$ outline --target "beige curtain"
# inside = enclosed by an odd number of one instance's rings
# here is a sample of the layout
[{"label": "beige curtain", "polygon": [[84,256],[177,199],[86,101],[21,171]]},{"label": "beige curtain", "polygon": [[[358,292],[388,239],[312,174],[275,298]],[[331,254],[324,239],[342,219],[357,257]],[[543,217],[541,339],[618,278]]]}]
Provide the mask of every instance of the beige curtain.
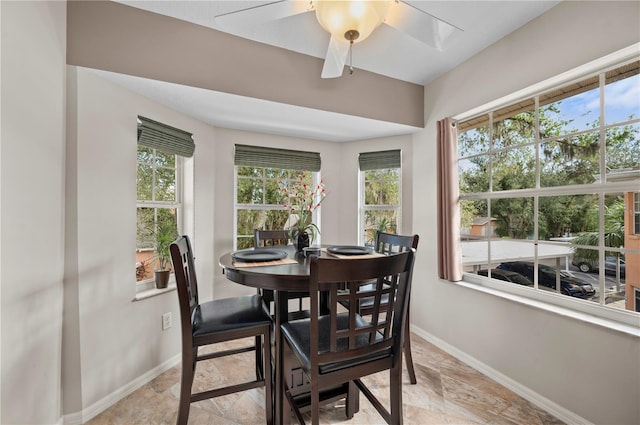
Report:
[{"label": "beige curtain", "polygon": [[462,281],[462,268],[460,244],[460,211],[458,203],[459,193],[458,167],[457,156],[457,130],[455,122],[450,118],[446,118],[437,122],[437,148],[438,204],[437,208],[438,214],[438,273],[440,278],[452,281]]}]

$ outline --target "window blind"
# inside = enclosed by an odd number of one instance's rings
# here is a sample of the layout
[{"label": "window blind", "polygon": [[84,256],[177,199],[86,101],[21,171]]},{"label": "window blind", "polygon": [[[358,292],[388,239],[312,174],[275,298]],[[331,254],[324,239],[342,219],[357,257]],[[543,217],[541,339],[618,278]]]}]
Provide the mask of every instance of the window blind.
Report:
[{"label": "window blind", "polygon": [[138,115],[138,144],[140,145],[159,150],[165,153],[179,155],[185,157],[192,157],[195,149],[195,145],[191,133]]},{"label": "window blind", "polygon": [[235,144],[235,158],[234,162],[236,166],[245,166],[271,168],[277,168],[318,172],[321,168],[321,160],[320,153],[292,150]]},{"label": "window blind", "polygon": [[401,150],[387,150],[389,151],[368,152],[359,154],[359,167],[361,171],[373,170],[376,169],[397,168],[401,167]]}]

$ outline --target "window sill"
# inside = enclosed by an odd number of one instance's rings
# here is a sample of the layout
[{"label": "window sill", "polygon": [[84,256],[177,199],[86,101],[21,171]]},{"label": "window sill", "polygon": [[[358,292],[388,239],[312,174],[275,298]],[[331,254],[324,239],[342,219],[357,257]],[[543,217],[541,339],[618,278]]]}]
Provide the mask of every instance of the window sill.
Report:
[{"label": "window sill", "polygon": [[176,290],[176,283],[172,281],[168,284],[167,288],[158,289],[154,287],[149,289],[143,290],[138,291],[135,295],[134,299],[131,301],[135,302],[143,300],[157,296],[169,292]]},{"label": "window sill", "polygon": [[522,288],[497,281],[484,277],[476,276],[465,273],[464,280],[456,283],[462,286],[513,301],[519,303],[583,322],[589,323],[640,338],[640,320],[635,312],[604,307],[594,304],[589,301],[577,299],[564,299],[568,296],[532,290],[527,288]]}]

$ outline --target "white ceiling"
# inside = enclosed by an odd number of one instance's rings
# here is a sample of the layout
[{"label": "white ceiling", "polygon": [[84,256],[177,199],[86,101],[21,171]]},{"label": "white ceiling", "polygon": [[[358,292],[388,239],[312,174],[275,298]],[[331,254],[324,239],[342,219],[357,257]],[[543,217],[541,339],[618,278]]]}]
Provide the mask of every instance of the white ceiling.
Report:
[{"label": "white ceiling", "polygon": [[[445,51],[439,51],[423,44],[395,29],[382,24],[367,40],[353,46],[353,66],[358,68],[402,80],[424,85],[440,76],[559,3],[559,1],[407,1],[413,6],[463,30]],[[173,84],[100,71],[100,75],[167,106],[215,126],[331,141],[347,141],[411,133],[417,130],[413,127],[286,105]],[[266,1],[153,1],[117,0],[121,3],[202,25],[249,39],[320,58],[325,56],[329,38],[316,21],[314,13],[310,12],[275,20],[268,20],[269,7],[259,7],[233,15],[233,19],[227,19],[224,28],[213,17],[226,13],[273,2]],[[350,78],[346,71],[341,78]]]}]

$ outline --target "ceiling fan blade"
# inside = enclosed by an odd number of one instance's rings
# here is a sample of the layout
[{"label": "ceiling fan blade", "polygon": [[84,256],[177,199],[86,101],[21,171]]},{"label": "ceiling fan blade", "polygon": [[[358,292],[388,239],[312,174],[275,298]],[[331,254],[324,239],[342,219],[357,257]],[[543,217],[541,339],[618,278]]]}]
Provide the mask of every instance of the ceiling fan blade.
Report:
[{"label": "ceiling fan blade", "polygon": [[229,12],[215,16],[214,20],[220,27],[228,29],[239,28],[246,28],[255,25],[284,18],[306,12],[311,10],[310,2],[301,0],[280,0]]},{"label": "ceiling fan blade", "polygon": [[321,78],[335,78],[340,77],[343,73],[344,66],[346,61],[349,50],[349,43],[343,42],[332,36],[330,40],[321,76]]},{"label": "ceiling fan blade", "polygon": [[390,8],[389,12],[384,22],[388,25],[401,31],[421,42],[442,51],[449,47],[450,43],[463,31],[459,28],[442,20],[403,1],[396,1]]}]

